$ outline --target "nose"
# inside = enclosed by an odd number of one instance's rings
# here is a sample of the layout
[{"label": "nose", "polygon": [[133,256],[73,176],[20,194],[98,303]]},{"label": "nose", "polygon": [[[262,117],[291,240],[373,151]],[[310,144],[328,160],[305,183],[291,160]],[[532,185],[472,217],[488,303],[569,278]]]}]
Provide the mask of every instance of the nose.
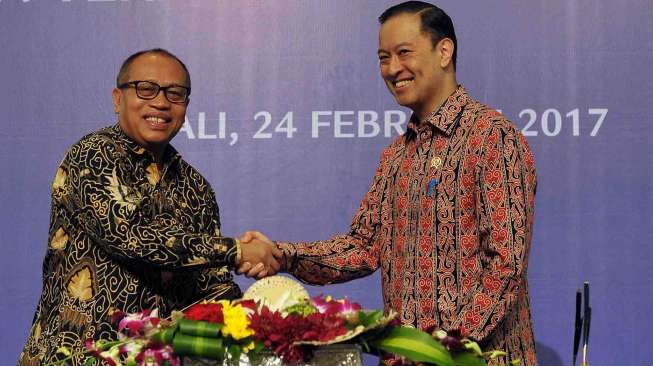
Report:
[{"label": "nose", "polygon": [[390,57],[390,58],[388,66],[388,71],[389,75],[393,76],[397,76],[402,70],[403,66],[396,55],[394,55]]},{"label": "nose", "polygon": [[166,96],[164,90],[159,90],[158,94],[154,98],[149,101],[151,106],[152,106],[158,109],[169,109],[171,104],[168,100]]}]

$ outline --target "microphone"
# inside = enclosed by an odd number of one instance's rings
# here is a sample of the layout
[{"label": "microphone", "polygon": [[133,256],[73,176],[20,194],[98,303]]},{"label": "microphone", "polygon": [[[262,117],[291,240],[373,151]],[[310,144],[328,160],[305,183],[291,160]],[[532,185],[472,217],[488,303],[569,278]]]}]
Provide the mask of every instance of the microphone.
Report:
[{"label": "microphone", "polygon": [[582,325],[581,310],[581,291],[577,289],[576,294],[576,301],[575,314],[573,348],[573,361],[572,366],[575,366],[579,349],[580,342],[581,336]]},{"label": "microphone", "polygon": [[584,301],[583,324],[583,357],[582,366],[588,366],[587,361],[587,353],[589,337],[591,317],[591,308],[589,304],[589,282],[584,282]]}]

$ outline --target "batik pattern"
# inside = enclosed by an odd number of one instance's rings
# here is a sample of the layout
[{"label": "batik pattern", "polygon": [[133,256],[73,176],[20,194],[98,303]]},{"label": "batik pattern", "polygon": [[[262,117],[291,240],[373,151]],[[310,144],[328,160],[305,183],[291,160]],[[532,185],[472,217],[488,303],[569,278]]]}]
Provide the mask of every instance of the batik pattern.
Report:
[{"label": "batik pattern", "polygon": [[53,180],[49,242],[43,266],[43,288],[27,343],[19,360],[20,365],[43,364],[57,360],[56,350],[62,346],[80,354],[70,362],[74,365],[80,364],[83,357],[80,352],[86,339],[116,339],[115,327],[110,322],[110,314],[114,309],[129,312],[158,308],[164,316],[203,297],[233,298],[241,295],[230,271],[236,260],[237,248],[233,239],[220,236],[219,213],[213,190],[204,178],[170,146],[166,149],[160,168],[154,161],[152,155],[128,138],[117,125],[86,136],[68,150]]},{"label": "batik pattern", "polygon": [[460,329],[487,348],[507,350],[510,357],[494,361],[493,365],[502,365],[513,359],[521,359],[524,365],[536,365],[527,282],[528,255],[530,248],[536,181],[535,164],[526,140],[501,114],[470,98],[461,85],[439,109],[435,111],[422,123],[411,118],[408,129],[415,137],[409,141],[405,136],[396,139],[384,152],[370,188],[356,213],[348,234],[336,236],[330,240],[310,243],[279,243],[285,255],[284,269],[304,281],[315,284],[336,283],[368,275],[380,267],[382,271],[382,287],[385,309],[397,311],[403,323],[425,329],[436,327],[448,330]]}]

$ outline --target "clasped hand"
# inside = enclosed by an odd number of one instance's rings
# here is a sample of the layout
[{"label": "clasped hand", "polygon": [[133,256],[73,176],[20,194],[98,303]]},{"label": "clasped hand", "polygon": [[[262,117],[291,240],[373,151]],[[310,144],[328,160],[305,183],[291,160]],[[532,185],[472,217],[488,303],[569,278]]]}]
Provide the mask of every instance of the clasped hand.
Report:
[{"label": "clasped hand", "polygon": [[274,275],[280,268],[280,264],[283,254],[269,238],[257,231],[246,231],[239,239],[241,243],[241,259],[238,265],[237,273],[244,274],[248,277],[260,279],[267,276]]}]

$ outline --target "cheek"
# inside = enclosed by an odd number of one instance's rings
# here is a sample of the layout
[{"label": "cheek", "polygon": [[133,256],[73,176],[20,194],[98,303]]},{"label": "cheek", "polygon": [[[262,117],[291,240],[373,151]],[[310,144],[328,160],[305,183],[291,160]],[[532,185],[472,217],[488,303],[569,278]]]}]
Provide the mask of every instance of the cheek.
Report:
[{"label": "cheek", "polygon": [[183,124],[185,120],[186,108],[175,108],[173,112],[173,117],[176,121],[179,126],[179,127]]},{"label": "cheek", "polygon": [[140,114],[140,112],[142,108],[142,104],[137,101],[133,101],[125,104],[125,109],[126,113],[129,113],[131,118],[137,118]]},{"label": "cheek", "polygon": [[387,79],[389,77],[388,66],[386,65],[380,65],[379,68],[380,74],[383,79]]}]

